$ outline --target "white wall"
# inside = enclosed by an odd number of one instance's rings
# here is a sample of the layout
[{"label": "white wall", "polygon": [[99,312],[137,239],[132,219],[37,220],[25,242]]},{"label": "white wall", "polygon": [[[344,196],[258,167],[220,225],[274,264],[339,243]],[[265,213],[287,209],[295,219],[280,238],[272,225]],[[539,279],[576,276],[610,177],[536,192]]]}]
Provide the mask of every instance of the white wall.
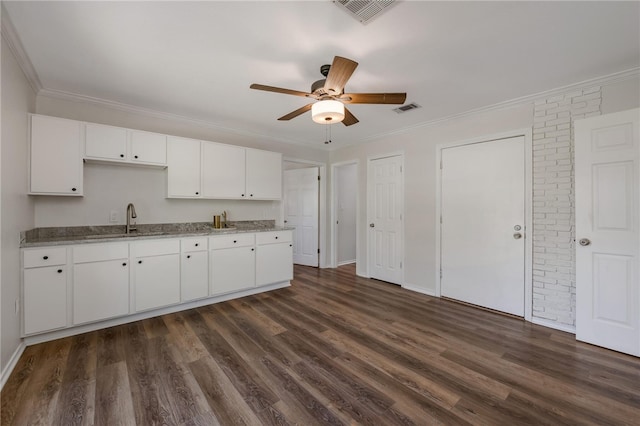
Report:
[{"label": "white wall", "polygon": [[[269,219],[282,220],[280,202],[244,200],[233,201],[223,200],[192,200],[166,199],[166,170],[86,163],[84,169],[84,197],[38,197],[35,201],[35,223],[36,227],[91,225],[108,225],[110,210],[118,210],[119,224],[125,224],[125,207],[130,201],[135,204],[139,223],[159,223],[209,221],[213,214],[219,214],[225,209],[229,214],[229,220],[254,220]],[[278,142],[277,140],[242,135],[196,122],[127,111],[91,102],[62,99],[39,95],[37,99],[37,113],[47,115],[156,132],[185,137],[238,145],[279,152],[288,157],[326,163],[329,155],[327,151]]]},{"label": "white wall", "polygon": [[336,184],[338,205],[336,207],[337,219],[339,222],[337,228],[337,239],[336,244],[338,264],[352,262],[356,260],[356,240],[357,188],[357,164],[347,164],[337,168]]},{"label": "white wall", "polygon": [[15,314],[14,304],[20,293],[19,232],[34,227],[33,200],[27,196],[27,174],[28,154],[27,131],[27,113],[35,110],[35,95],[3,37],[1,49],[1,120],[2,124],[0,152],[1,214],[1,276],[0,289],[2,306],[1,316],[0,367],[5,377],[5,370],[20,343],[20,314]]},{"label": "white wall", "polygon": [[[461,141],[506,132],[512,130],[533,127],[533,101],[503,108],[485,111],[383,137],[368,143],[333,151],[330,158],[332,163],[359,159],[361,166],[358,173],[359,211],[359,227],[357,273],[366,276],[367,272],[366,246],[367,222],[367,200],[366,193],[367,183],[367,161],[369,157],[400,151],[404,152],[405,166],[405,285],[433,294],[436,288],[435,254],[436,216],[435,208],[436,194],[436,146],[441,143]],[[603,95],[602,113],[631,108],[639,104],[638,78],[602,86]]]}]

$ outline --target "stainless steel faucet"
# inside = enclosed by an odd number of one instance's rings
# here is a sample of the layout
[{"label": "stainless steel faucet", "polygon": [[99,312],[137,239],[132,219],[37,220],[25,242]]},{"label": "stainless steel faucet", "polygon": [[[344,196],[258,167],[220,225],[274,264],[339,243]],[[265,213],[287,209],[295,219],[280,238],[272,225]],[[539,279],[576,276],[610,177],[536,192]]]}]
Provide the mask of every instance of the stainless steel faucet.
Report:
[{"label": "stainless steel faucet", "polygon": [[[137,231],[136,223],[134,219],[138,217],[137,216],[133,203],[129,203],[127,207],[126,216],[127,216],[126,221],[126,234],[128,234],[132,231]],[[133,219],[133,223],[132,222]]]}]

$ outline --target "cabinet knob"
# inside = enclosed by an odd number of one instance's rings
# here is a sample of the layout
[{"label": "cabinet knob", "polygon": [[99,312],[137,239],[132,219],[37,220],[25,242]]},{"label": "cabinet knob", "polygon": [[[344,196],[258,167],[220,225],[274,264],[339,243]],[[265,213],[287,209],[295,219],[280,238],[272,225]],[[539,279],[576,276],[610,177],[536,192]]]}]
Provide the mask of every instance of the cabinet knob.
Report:
[{"label": "cabinet knob", "polygon": [[127,263],[125,262],[121,264],[123,265],[121,266],[127,266]]},{"label": "cabinet knob", "polygon": [[233,240],[233,243],[237,243],[237,240]]},{"label": "cabinet knob", "polygon": [[251,247],[251,251],[254,251],[256,249],[252,248]]},{"label": "cabinet knob", "polygon": [[253,194],[250,194],[250,197],[253,197]]},{"label": "cabinet knob", "polygon": [[138,155],[135,155],[134,158],[137,159],[138,159]]},{"label": "cabinet knob", "polygon": [[195,192],[195,195],[199,195],[199,192]]},{"label": "cabinet knob", "polygon": [[76,189],[75,187],[71,189],[73,192],[77,191],[77,187]]},{"label": "cabinet knob", "polygon": [[292,244],[288,245],[291,247],[292,247]]},{"label": "cabinet knob", "polygon": [[124,158],[124,154],[120,154],[120,157],[123,158]]},{"label": "cabinet knob", "polygon": [[64,271],[62,269],[58,269],[57,272],[57,273],[61,273]]},{"label": "cabinet knob", "polygon": [[187,259],[190,259],[191,257],[191,255],[187,255]]},{"label": "cabinet knob", "polygon": [[278,236],[275,236],[275,239],[278,239]]},{"label": "cabinet knob", "polygon": [[241,194],[242,197],[245,197],[245,194]]},{"label": "cabinet knob", "polygon": [[138,264],[142,264],[142,260],[140,260],[139,259]]},{"label": "cabinet knob", "polygon": [[199,245],[199,243],[195,243],[195,247],[198,247]]},{"label": "cabinet knob", "polygon": [[44,257],[43,255],[43,259],[45,260],[48,260],[49,257],[45,255]]}]

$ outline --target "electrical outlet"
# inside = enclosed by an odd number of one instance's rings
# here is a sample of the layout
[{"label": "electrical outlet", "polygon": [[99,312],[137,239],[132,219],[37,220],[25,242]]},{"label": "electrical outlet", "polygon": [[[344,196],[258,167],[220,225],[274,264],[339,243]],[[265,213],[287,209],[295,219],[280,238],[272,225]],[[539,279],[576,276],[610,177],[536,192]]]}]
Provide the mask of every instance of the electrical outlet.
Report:
[{"label": "electrical outlet", "polygon": [[21,300],[17,299],[15,301],[15,314],[17,315],[19,313],[20,309],[20,301]]},{"label": "electrical outlet", "polygon": [[112,223],[118,223],[118,211],[116,210],[111,210],[109,218],[109,222]]}]

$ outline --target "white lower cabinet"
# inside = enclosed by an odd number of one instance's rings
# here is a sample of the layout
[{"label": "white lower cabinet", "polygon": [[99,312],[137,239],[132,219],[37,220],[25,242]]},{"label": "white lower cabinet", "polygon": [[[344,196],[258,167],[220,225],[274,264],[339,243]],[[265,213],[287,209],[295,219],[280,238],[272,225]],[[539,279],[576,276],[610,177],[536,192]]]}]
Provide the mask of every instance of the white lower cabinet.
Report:
[{"label": "white lower cabinet", "polygon": [[[163,238],[144,240],[79,244],[71,246],[55,246],[23,249],[23,335],[27,336],[124,317],[138,313],[204,299],[203,304],[219,295],[227,295],[261,286],[286,282],[293,278],[291,231],[243,233],[181,238]],[[153,311],[137,317],[153,316]]]},{"label": "white lower cabinet", "polygon": [[255,234],[233,234],[210,238],[209,245],[211,249],[210,254],[211,276],[211,294],[215,295],[237,291],[255,287]]},{"label": "white lower cabinet", "polygon": [[56,266],[25,269],[24,274],[24,333],[29,334],[43,332],[67,326],[67,279],[66,266]]},{"label": "white lower cabinet", "polygon": [[129,250],[127,242],[114,244],[75,246],[73,252],[74,263],[73,272],[73,324],[76,325],[125,315],[129,313]]},{"label": "white lower cabinet", "polygon": [[180,288],[181,294],[181,301],[188,301],[203,298],[209,296],[209,268],[208,263],[207,240],[206,236],[198,238],[186,238],[181,240],[181,284]]},{"label": "white lower cabinet", "polygon": [[133,283],[136,312],[172,305],[180,302],[180,240],[165,240],[149,241],[132,244],[133,266]]},{"label": "white lower cabinet", "polygon": [[292,231],[282,231],[278,232],[268,232],[257,234],[256,273],[256,284],[259,286],[277,282],[288,281],[293,278],[293,260],[292,237]]}]

